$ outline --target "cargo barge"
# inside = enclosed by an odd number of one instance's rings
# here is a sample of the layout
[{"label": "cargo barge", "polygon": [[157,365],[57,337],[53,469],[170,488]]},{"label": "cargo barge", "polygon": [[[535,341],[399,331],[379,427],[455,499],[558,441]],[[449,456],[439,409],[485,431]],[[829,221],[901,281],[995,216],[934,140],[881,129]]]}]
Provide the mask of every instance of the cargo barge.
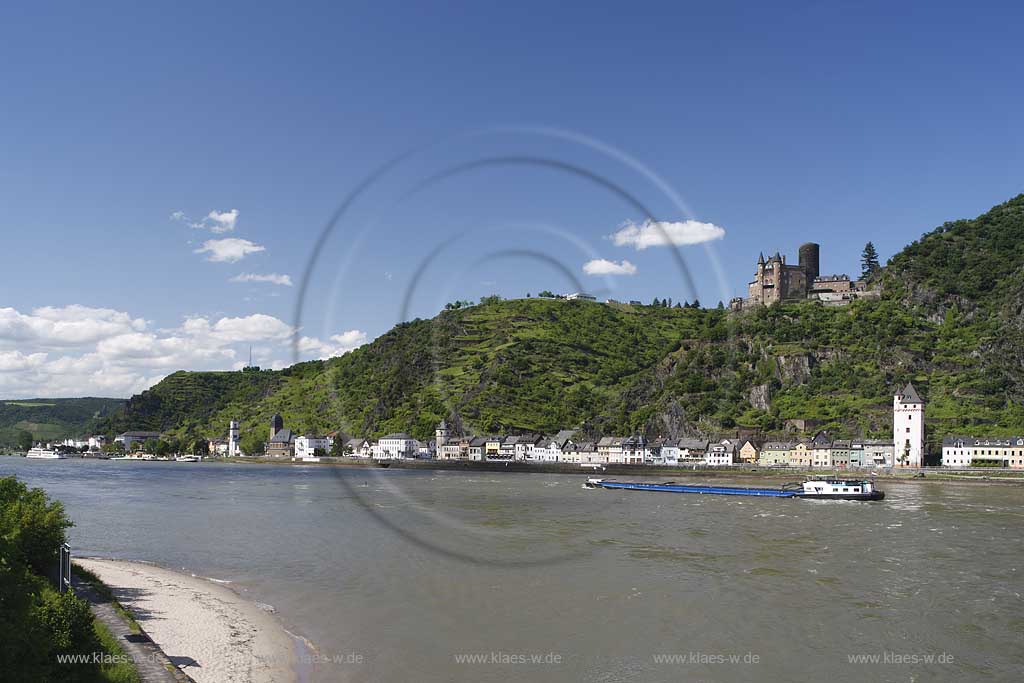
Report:
[{"label": "cargo barge", "polygon": [[674,482],[652,483],[616,481],[589,477],[583,487],[589,488],[616,489],[695,494],[818,499],[871,501],[884,500],[884,492],[876,489],[873,482],[865,480],[819,479],[809,479],[801,483],[788,483],[779,488],[761,488],[678,484]]}]

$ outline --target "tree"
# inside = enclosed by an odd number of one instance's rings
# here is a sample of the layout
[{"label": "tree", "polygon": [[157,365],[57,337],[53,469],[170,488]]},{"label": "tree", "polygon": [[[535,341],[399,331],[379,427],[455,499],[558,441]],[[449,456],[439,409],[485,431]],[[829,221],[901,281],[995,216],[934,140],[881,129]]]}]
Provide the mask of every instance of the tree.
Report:
[{"label": "tree", "polygon": [[876,273],[880,268],[878,255],[875,247],[870,240],[865,246],[861,256],[862,272],[862,278],[867,279]]},{"label": "tree", "polygon": [[209,451],[209,445],[207,440],[197,436],[192,442],[190,448],[191,453],[197,455],[206,455]]},{"label": "tree", "polygon": [[656,296],[653,300],[651,305],[657,307],[661,305],[660,301]]},{"label": "tree", "polygon": [[555,294],[549,290],[542,290],[538,295],[539,297],[544,298],[555,298]]},{"label": "tree", "polygon": [[264,443],[257,433],[250,432],[243,435],[240,439],[239,444],[243,453],[250,456],[261,455],[264,453]]},{"label": "tree", "polygon": [[0,537],[3,541],[5,561],[22,561],[39,573],[47,573],[57,558],[59,548],[66,540],[65,529],[74,525],[65,514],[62,503],[58,501],[50,501],[42,489],[31,489],[13,477],[0,478]]},{"label": "tree", "polygon": [[25,429],[19,429],[16,435],[16,443],[19,450],[26,451],[30,450],[33,445],[33,434]]}]

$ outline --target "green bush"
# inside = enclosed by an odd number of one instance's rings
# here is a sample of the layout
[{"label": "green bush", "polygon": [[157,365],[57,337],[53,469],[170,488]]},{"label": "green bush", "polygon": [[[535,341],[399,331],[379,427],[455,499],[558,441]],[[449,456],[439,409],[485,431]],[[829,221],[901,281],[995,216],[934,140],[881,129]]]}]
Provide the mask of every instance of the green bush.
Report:
[{"label": "green bush", "polygon": [[0,478],[0,681],[129,681],[138,679],[134,667],[127,664],[58,663],[58,655],[89,655],[94,652],[115,653],[116,642],[101,643],[89,604],[70,592],[58,593],[43,576],[57,560],[60,546],[65,540],[65,530],[72,525],[59,502],[48,500],[42,489],[31,489],[12,477]]},{"label": "green bush", "polygon": [[12,561],[23,563],[42,575],[48,572],[57,560],[60,546],[66,541],[65,530],[74,525],[64,514],[63,506],[59,501],[49,502],[43,489],[30,489],[23,483],[12,477],[0,478],[0,535],[9,545],[6,549]]}]

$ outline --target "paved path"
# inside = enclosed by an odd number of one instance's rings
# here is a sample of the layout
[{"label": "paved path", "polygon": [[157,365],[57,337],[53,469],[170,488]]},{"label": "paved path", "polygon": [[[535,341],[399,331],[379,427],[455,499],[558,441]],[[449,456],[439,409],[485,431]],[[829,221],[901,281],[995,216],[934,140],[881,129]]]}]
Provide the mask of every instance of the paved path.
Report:
[{"label": "paved path", "polygon": [[172,664],[165,654],[143,631],[136,634],[117,612],[109,601],[101,596],[87,583],[73,577],[73,583],[76,594],[89,602],[95,616],[108,628],[124,651],[133,661],[138,671],[142,683],[194,683],[193,679]]}]

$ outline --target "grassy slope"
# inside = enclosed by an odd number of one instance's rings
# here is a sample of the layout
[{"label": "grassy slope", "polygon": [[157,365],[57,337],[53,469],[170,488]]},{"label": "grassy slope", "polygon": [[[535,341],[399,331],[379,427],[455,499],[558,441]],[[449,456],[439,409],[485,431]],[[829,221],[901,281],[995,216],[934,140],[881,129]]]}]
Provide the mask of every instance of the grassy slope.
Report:
[{"label": "grassy slope", "polygon": [[80,436],[95,428],[99,422],[121,409],[126,401],[122,399],[96,398],[63,398],[59,399],[33,399],[0,401],[0,444],[14,440],[14,432],[23,429],[31,432],[36,439],[56,439],[72,436]]},{"label": "grassy slope", "polygon": [[[265,430],[271,413],[280,412],[293,430],[322,432],[340,428],[358,435],[404,430],[426,438],[442,416],[469,431],[537,430],[548,432],[564,426],[582,426],[592,432],[625,432],[641,428],[653,435],[731,430],[738,426],[777,431],[788,417],[814,417],[841,434],[889,436],[892,390],[913,379],[928,399],[932,440],[950,432],[1024,433],[1024,379],[1021,375],[1021,251],[1024,246],[1024,197],[1019,197],[977,219],[944,225],[894,257],[884,273],[885,298],[836,309],[805,303],[731,315],[715,310],[672,309],[544,300],[520,300],[490,303],[402,324],[365,347],[332,361],[302,364],[278,373],[177,373],[131,402],[119,426],[168,428],[210,436],[223,435],[228,419],[241,419],[243,429]],[[771,399],[767,410],[756,409],[748,399],[754,386],[764,386]]]}]

